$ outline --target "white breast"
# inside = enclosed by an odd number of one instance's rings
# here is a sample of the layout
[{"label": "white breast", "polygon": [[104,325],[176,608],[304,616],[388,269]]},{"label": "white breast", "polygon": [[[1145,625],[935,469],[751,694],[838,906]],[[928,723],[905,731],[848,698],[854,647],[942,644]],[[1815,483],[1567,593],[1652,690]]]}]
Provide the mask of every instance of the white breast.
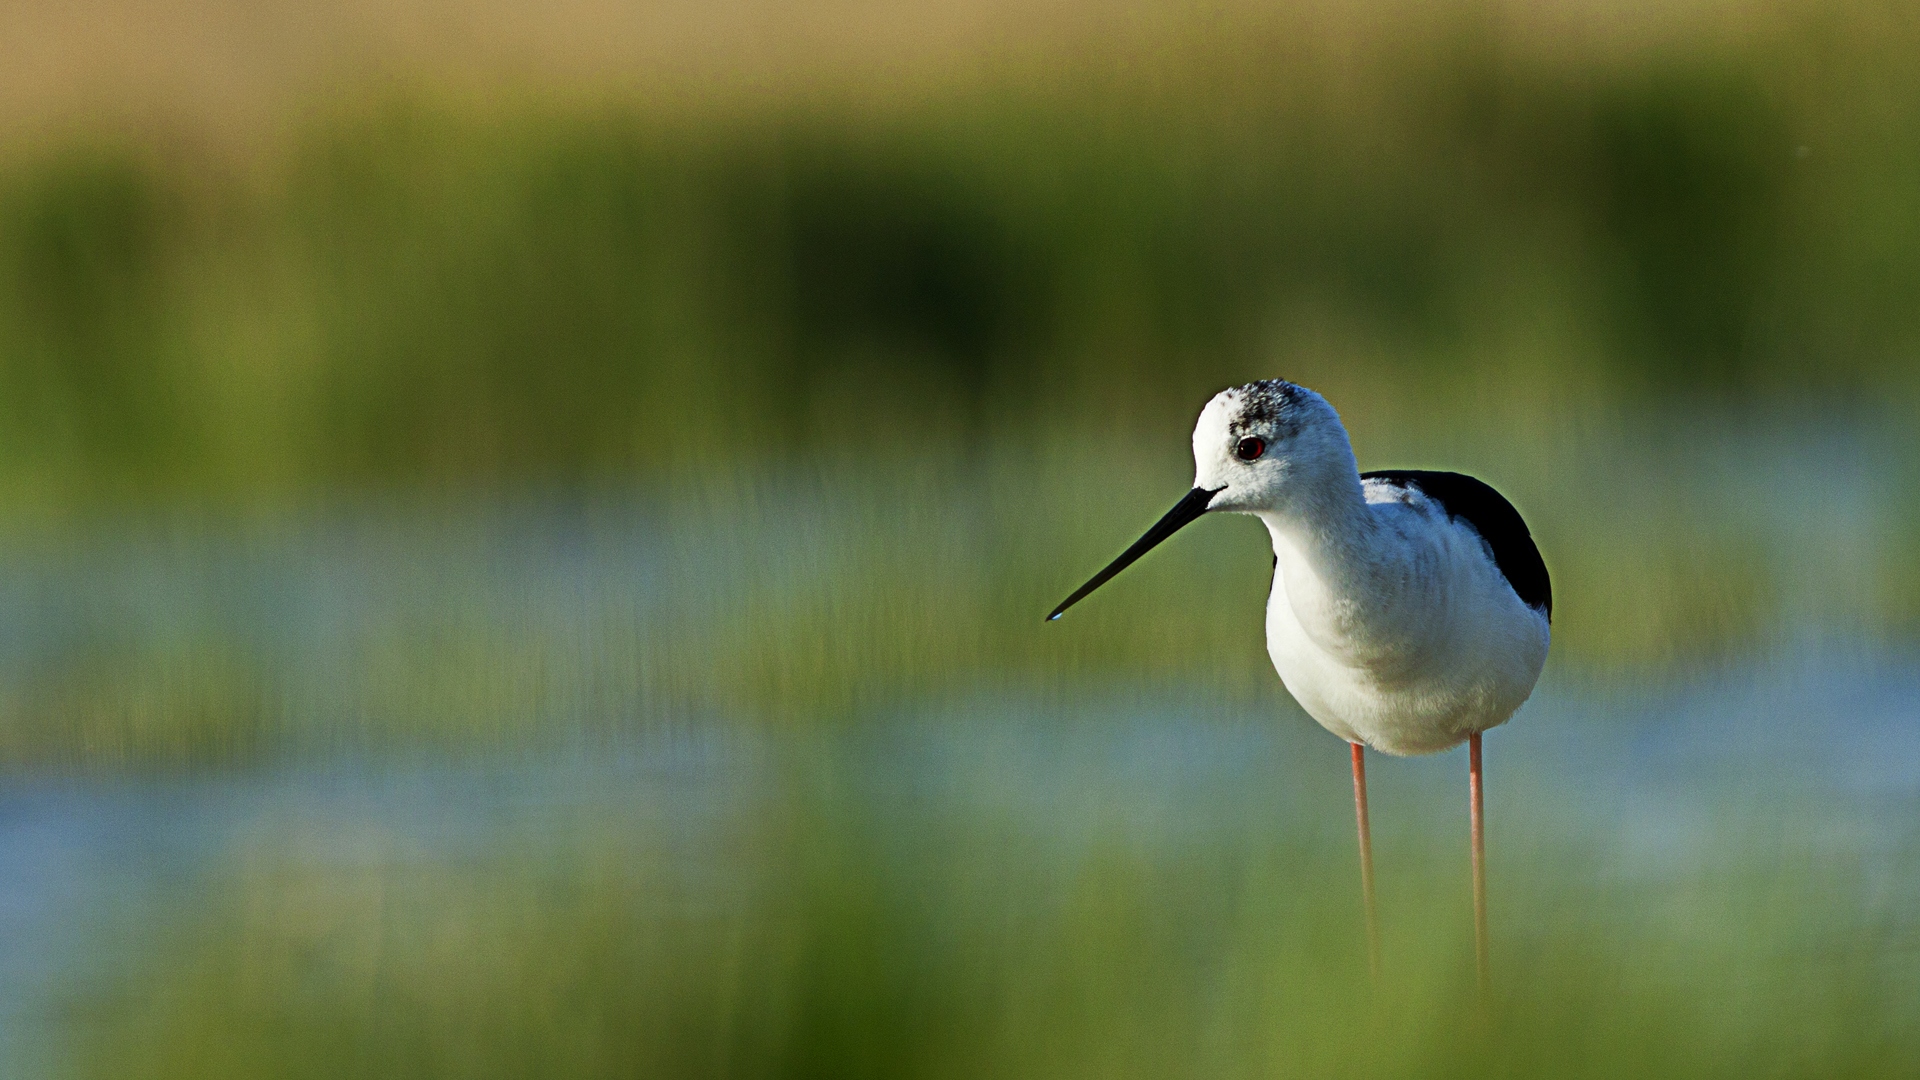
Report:
[{"label": "white breast", "polygon": [[1545,663],[1550,635],[1546,614],[1522,603],[1473,529],[1426,500],[1370,488],[1367,498],[1374,525],[1358,548],[1349,543],[1341,562],[1309,557],[1317,543],[1269,518],[1277,564],[1267,617],[1268,651],[1285,685],[1310,716],[1340,737],[1398,755],[1439,752],[1507,720],[1529,696]]}]

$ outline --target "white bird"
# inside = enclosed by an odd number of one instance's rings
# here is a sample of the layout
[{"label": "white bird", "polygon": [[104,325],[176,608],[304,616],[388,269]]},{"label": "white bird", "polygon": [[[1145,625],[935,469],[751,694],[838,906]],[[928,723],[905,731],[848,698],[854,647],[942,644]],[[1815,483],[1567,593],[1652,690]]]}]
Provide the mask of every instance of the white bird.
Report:
[{"label": "white bird", "polygon": [[1271,533],[1275,570],[1265,619],[1269,655],[1286,688],[1312,718],[1350,744],[1371,963],[1378,965],[1363,746],[1396,755],[1429,754],[1469,742],[1470,819],[1478,970],[1485,986],[1487,954],[1480,734],[1508,720],[1531,694],[1550,646],[1551,589],[1547,569],[1519,513],[1489,485],[1460,473],[1419,471],[1359,472],[1347,431],[1333,407],[1315,391],[1277,379],[1222,391],[1203,408],[1192,436],[1196,470],[1193,490],[1136,542],[1047,616],[1053,619],[1178,530],[1208,512],[1252,513]]}]

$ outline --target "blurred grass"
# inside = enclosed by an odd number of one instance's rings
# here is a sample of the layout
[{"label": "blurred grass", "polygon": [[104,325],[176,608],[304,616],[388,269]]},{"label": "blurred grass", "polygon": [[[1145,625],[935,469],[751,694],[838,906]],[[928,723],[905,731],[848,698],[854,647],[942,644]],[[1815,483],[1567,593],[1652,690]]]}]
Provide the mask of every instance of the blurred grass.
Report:
[{"label": "blurred grass", "polygon": [[[1050,457],[1048,466],[900,462],[792,472],[641,500],[619,489],[596,498],[376,507],[211,531],[203,522],[11,557],[0,602],[0,762],[143,770],[410,747],[501,749],[715,716],[779,728],[831,727],[889,716],[906,704],[1085,685],[1207,688],[1212,695],[1292,711],[1264,653],[1262,614],[1270,559],[1263,530],[1249,519],[1225,518],[1198,525],[1060,624],[1042,624],[1043,613],[1186,488],[1184,461],[1146,452]],[[1833,507],[1817,500],[1854,474],[1850,459],[1788,444],[1761,458],[1734,449],[1679,477],[1625,447],[1604,455],[1580,440],[1514,474],[1509,489],[1533,517],[1557,578],[1556,670],[1568,677],[1656,682],[1706,666],[1786,656],[1823,639],[1844,648],[1893,646],[1911,637],[1912,613],[1881,588],[1908,575],[1906,519],[1861,509],[1879,506],[1879,485]],[[1736,474],[1786,461],[1810,471],[1796,486],[1759,481],[1780,504],[1758,517]],[[1591,472],[1594,485],[1569,499],[1555,485]]]},{"label": "blurred grass", "polygon": [[1217,385],[1278,371],[1340,393],[1350,412],[1439,430],[1487,406],[1565,424],[1587,409],[1676,396],[1914,399],[1920,200],[1904,182],[1920,146],[1920,86],[1892,61],[1915,47],[1912,27],[1867,4],[1756,8],[1750,31],[1563,56],[1478,13],[1402,15],[1357,38],[1290,36],[1291,23],[1195,25],[1126,63],[1094,53],[1043,78],[1015,71],[885,109],[815,100],[704,112],[696,106],[471,102],[423,88],[386,98],[345,91],[255,161],[99,129],[16,149],[0,173],[0,383],[8,403],[0,476],[14,514],[171,493],[234,495],[429,479],[467,484],[739,467],[791,452],[964,446],[1015,432],[1067,440],[1172,432]]},{"label": "blurred grass", "polygon": [[65,1076],[122,1078],[664,1076],[1903,1076],[1920,1056],[1912,1021],[1916,985],[1896,959],[1912,927],[1879,873],[1789,841],[1769,849],[1764,828],[1732,829],[1712,860],[1625,872],[1558,837],[1544,850],[1524,825],[1509,825],[1497,886],[1496,992],[1489,1017],[1475,1009],[1463,876],[1431,846],[1388,846],[1385,980],[1369,989],[1345,835],[1255,815],[1230,815],[1231,827],[1163,844],[1108,817],[1086,837],[1002,805],[952,819],[901,793],[899,805],[858,792],[858,769],[816,760],[802,746],[717,817],[686,806],[654,828],[599,817],[457,858],[426,856],[397,835],[318,823],[264,833],[196,894],[171,931],[69,999],[63,1030],[73,1036]]},{"label": "blurred grass", "polygon": [[[24,627],[0,701],[0,754],[13,761],[199,761],[369,740],[495,741],[694,710],[799,722],[868,715],[891,702],[1063,678],[1206,679],[1233,693],[1277,695],[1257,640],[1265,558],[1248,525],[1200,528],[1050,634],[1033,620],[1181,491],[1191,414],[1220,385],[1280,373],[1321,389],[1344,411],[1364,465],[1464,468],[1490,479],[1528,514],[1557,581],[1556,664],[1660,672],[1788,647],[1810,633],[1876,641],[1913,634],[1920,573],[1910,556],[1920,364],[1920,86],[1906,61],[1920,32],[1898,9],[1863,3],[1754,5],[1731,23],[1693,13],[1642,39],[1579,7],[1562,37],[1493,9],[1384,8],[1320,23],[1304,10],[1166,18],[1149,34],[982,69],[911,93],[471,95],[424,78],[320,93],[238,151],[187,130],[74,123],[0,154],[0,536],[46,612],[85,578],[161,589],[168,607],[97,594],[60,634]],[[311,546],[364,501],[390,507],[381,527],[421,545],[378,603],[323,642],[260,643],[272,592],[319,576],[351,594],[360,571]],[[618,522],[533,540],[563,563],[575,542],[610,555],[572,581],[493,572],[494,505],[541,514],[623,502],[659,519],[644,537]],[[113,577],[114,562],[146,551],[162,581]],[[270,584],[230,585],[243,563]]]},{"label": "blurred grass", "polygon": [[[373,503],[245,524],[156,523],[79,543],[55,530],[35,553],[17,535],[0,603],[0,762],[144,770],[419,746],[479,750],[595,736],[698,716],[801,729],[868,722],[911,704],[1074,685],[1207,686],[1212,695],[1292,710],[1264,654],[1262,614],[1271,562],[1263,530],[1248,518],[1209,520],[1158,552],[1068,621],[1043,625],[1041,615],[1186,488],[1188,467],[1177,443],[1162,454],[1145,447],[788,467],[652,492]],[[1530,517],[1557,578],[1556,669],[1566,677],[1657,681],[1707,666],[1785,657],[1822,640],[1840,648],[1891,647],[1912,637],[1910,539],[1901,473],[1858,468],[1882,447],[1905,445],[1904,427],[1862,427],[1842,446],[1773,437],[1762,450],[1710,429],[1677,436],[1652,419],[1643,438],[1579,437],[1542,443],[1540,456],[1500,478]],[[1468,437],[1443,459],[1484,473],[1485,444]]]}]

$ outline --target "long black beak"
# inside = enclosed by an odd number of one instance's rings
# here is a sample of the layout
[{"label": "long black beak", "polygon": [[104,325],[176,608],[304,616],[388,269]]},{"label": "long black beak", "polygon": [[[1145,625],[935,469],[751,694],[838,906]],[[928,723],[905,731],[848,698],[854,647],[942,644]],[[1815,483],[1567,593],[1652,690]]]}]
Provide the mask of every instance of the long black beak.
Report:
[{"label": "long black beak", "polygon": [[1195,487],[1140,538],[1107,566],[1073,593],[1047,616],[1047,621],[1056,620],[1069,608],[1137,560],[1146,553],[1179,530],[1205,513],[1212,498],[1225,487],[1211,490]]}]

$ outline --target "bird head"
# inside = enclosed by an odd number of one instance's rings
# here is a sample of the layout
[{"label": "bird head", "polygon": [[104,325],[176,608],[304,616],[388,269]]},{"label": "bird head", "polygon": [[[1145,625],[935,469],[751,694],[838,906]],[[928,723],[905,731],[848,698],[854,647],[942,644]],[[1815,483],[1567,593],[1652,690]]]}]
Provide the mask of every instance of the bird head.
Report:
[{"label": "bird head", "polygon": [[1333,469],[1354,470],[1346,433],[1331,405],[1316,392],[1282,380],[1264,380],[1225,390],[1214,396],[1202,410],[1193,433],[1195,487],[1143,536],[1048,615],[1050,621],[1181,528],[1211,511],[1251,513],[1282,508],[1305,483]]}]

